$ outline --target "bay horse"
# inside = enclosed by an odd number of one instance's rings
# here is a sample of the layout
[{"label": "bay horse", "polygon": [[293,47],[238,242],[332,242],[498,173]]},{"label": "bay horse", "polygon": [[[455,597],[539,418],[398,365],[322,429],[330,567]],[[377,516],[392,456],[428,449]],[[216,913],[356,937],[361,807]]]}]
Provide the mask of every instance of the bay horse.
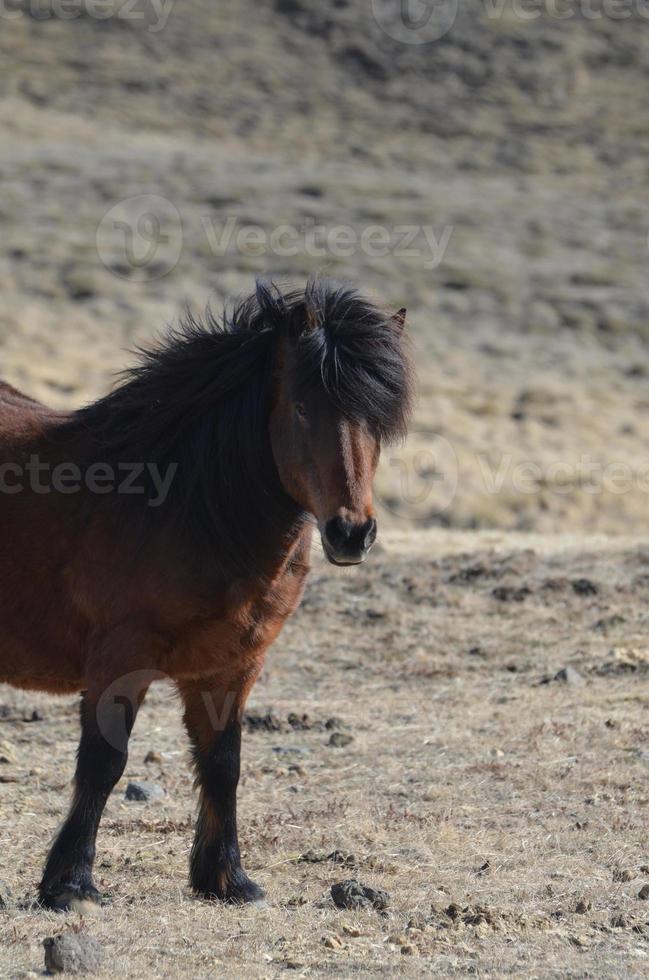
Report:
[{"label": "bay horse", "polygon": [[382,442],[404,436],[411,404],[412,376],[403,333],[405,310],[389,315],[347,286],[315,278],[301,291],[282,293],[272,282],[258,281],[254,294],[217,320],[209,311],[202,321],[189,315],[161,342],[147,351],[110,394],[72,413],[55,412],[5,384],[0,385],[0,680],[25,689],[57,693],[81,692],[81,734],[70,810],[49,852],[39,889],[39,902],[53,909],[78,909],[102,901],[91,878],[101,811],[126,765],[128,737],[149,684],[161,677],[173,680],[181,696],[201,800],[190,861],[190,885],[199,896],[239,903],[261,899],[263,892],[242,870],[236,820],[236,790],[239,777],[242,711],[268,648],[300,601],[308,571],[312,527],[317,523],[326,557],[337,566],[363,562],[377,535],[371,488]]}]

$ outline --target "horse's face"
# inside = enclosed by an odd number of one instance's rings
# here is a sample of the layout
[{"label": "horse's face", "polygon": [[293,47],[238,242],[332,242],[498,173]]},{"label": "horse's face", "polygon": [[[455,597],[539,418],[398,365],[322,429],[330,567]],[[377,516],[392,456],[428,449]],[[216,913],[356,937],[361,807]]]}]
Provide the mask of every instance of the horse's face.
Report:
[{"label": "horse's face", "polygon": [[347,420],[332,404],[323,391],[315,391],[297,399],[289,379],[285,376],[279,382],[270,422],[272,449],[279,475],[285,490],[298,504],[316,518],[327,558],[335,565],[352,565],[364,561],[376,538],[377,526],[373,508],[372,484],[379,457],[379,440],[366,423]]}]

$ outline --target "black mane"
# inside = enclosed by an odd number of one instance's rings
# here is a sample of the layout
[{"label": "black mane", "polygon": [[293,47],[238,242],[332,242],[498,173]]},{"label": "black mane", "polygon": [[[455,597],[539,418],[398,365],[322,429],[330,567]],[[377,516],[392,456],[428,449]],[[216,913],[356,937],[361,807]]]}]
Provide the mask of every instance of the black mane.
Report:
[{"label": "black mane", "polygon": [[257,565],[264,546],[287,536],[308,517],[283,491],[273,460],[267,426],[278,342],[288,340],[297,356],[292,359],[296,391],[320,384],[343,415],[369,423],[383,441],[404,436],[411,403],[411,378],[402,335],[393,318],[360,296],[353,288],[326,280],[311,280],[305,290],[283,294],[272,282],[258,281],[255,293],[217,319],[209,309],[203,321],[188,315],[157,347],[141,352],[141,362],[127,372],[121,384],[107,396],[73,414],[57,431],[66,442],[71,438],[82,447],[83,463],[101,462],[116,467],[121,463],[179,464],[169,496],[159,508],[142,507],[142,497],[125,497],[123,513],[136,516],[148,534],[163,526],[177,529],[195,556],[203,556],[228,573],[244,574]]}]

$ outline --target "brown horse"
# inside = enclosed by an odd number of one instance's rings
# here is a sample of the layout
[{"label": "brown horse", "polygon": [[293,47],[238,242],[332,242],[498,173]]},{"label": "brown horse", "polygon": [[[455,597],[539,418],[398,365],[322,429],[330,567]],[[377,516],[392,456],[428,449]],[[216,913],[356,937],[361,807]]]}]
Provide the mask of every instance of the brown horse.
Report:
[{"label": "brown horse", "polygon": [[71,809],[49,853],[40,888],[40,901],[59,910],[100,901],[92,879],[96,834],[106,800],[125,769],[128,738],[149,683],[163,677],[173,679],[181,695],[200,788],[200,808],[191,859],[191,886],[200,895],[237,902],[256,900],[264,893],[242,871],[237,837],[236,793],[240,764],[241,714],[269,647],[300,600],[309,566],[311,527],[315,517],[327,557],[338,566],[363,561],[377,536],[371,490],[381,442],[404,435],[410,405],[411,379],[402,331],[405,311],[388,316],[348,288],[323,280],[310,282],[304,292],[283,295],[270,283],[258,282],[256,293],[217,323],[209,313],[204,324],[189,317],[160,347],[150,351],[110,395],[74,413],[56,413],[6,385],[0,387],[0,682],[56,693],[81,691],[81,735]]}]

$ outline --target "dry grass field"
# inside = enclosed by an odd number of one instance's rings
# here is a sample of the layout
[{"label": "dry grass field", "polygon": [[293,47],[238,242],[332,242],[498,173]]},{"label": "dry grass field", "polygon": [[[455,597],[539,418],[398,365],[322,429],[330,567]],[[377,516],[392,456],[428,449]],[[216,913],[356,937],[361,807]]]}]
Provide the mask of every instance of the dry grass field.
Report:
[{"label": "dry grass field", "polygon": [[[0,688],[0,976],[18,978],[43,972],[42,939],[61,930],[86,930],[102,942],[105,977],[166,978],[313,976],[642,977],[649,973],[649,901],[638,896],[649,881],[649,460],[647,430],[649,360],[647,31],[635,4],[632,17],[519,18],[506,3],[498,17],[485,16],[489,4],[465,0],[448,35],[433,44],[399,44],[371,15],[369,2],[305,0],[191,0],[173,5],[160,31],[151,20],[60,18],[49,0],[6,0],[0,20],[0,376],[49,404],[71,409],[107,391],[134,348],[181,315],[250,291],[257,273],[300,284],[315,271],[350,279],[395,309],[406,305],[418,371],[418,400],[411,438],[384,456],[377,481],[382,537],[366,567],[332,570],[317,553],[304,604],[278,641],[252,697],[244,744],[239,828],[247,868],[269,893],[266,908],[235,909],[198,902],[185,886],[195,804],[179,705],[164,686],[152,691],[137,723],[127,772],[110,799],[99,837],[97,878],[107,900],[99,917],[84,921],[31,908],[44,854],[67,805],[77,740],[77,702]],[[329,886],[350,877],[391,894],[384,912],[337,910]],[[127,779],[145,779],[163,786],[164,796],[147,804],[124,800]],[[378,226],[388,237],[387,251],[377,255],[362,237]],[[333,247],[330,233],[338,226],[357,236],[350,247]],[[272,234],[287,225],[298,232],[289,254]],[[402,226],[418,231],[413,245],[404,248]]]},{"label": "dry grass field", "polygon": [[[169,690],[154,688],[137,722],[127,772],[111,797],[100,834],[97,877],[107,899],[99,917],[83,925],[104,944],[106,977],[242,976],[405,976],[646,977],[649,948],[649,903],[637,896],[649,880],[648,815],[649,707],[647,703],[649,543],[488,533],[462,534],[432,531],[418,537],[390,535],[364,569],[340,574],[317,559],[304,604],[278,644],[252,697],[244,742],[240,818],[244,864],[268,892],[267,907],[241,909],[208,905],[189,896],[186,881],[194,800],[179,706]],[[29,909],[47,844],[66,806],[77,738],[76,703],[3,690],[1,875],[13,894],[1,919],[0,975],[19,977],[39,974],[42,938],[56,931],[79,929],[79,917]],[[330,884],[350,878],[391,894],[388,910],[339,911],[330,898]],[[124,801],[126,781],[141,778],[161,784],[166,795],[148,803]],[[334,732],[350,736],[348,745],[330,745]]]}]

